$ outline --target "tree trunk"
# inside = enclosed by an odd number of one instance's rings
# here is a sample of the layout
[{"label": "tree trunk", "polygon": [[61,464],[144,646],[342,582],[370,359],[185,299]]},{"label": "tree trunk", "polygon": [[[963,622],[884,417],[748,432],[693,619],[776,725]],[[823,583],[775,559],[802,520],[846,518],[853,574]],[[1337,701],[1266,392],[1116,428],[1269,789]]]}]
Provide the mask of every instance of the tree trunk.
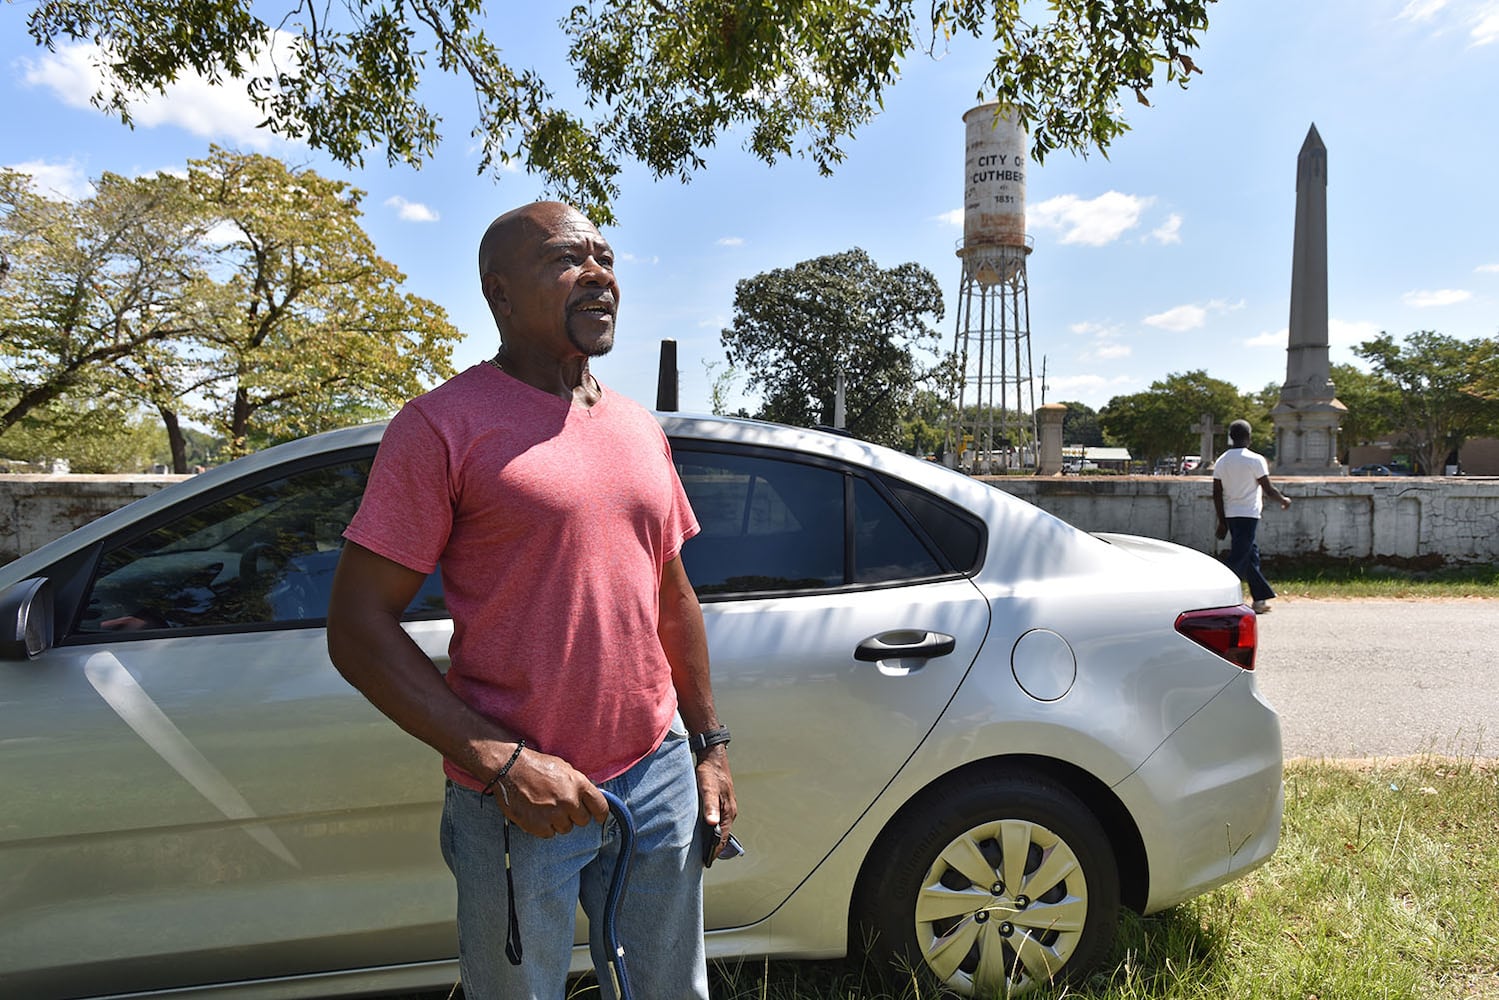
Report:
[{"label": "tree trunk", "polygon": [[229,431],[230,435],[229,448],[232,457],[239,457],[248,453],[247,441],[248,427],[254,408],[250,403],[247,392],[242,387],[237,389],[232,407]]},{"label": "tree trunk", "polygon": [[158,405],[158,410],[168,435],[173,472],[180,475],[188,473],[186,440],[181,428],[180,419],[176,412],[168,409],[164,406]]}]

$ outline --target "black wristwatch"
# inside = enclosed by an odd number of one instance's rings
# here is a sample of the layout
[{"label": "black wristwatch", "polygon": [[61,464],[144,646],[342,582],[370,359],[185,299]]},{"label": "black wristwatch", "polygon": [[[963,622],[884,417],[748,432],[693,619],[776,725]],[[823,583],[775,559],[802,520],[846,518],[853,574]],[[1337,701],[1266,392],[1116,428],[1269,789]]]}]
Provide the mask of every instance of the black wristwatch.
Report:
[{"label": "black wristwatch", "polygon": [[699,755],[716,746],[728,744],[731,739],[729,728],[723,726],[719,726],[691,736],[688,741],[690,749],[695,755]]}]

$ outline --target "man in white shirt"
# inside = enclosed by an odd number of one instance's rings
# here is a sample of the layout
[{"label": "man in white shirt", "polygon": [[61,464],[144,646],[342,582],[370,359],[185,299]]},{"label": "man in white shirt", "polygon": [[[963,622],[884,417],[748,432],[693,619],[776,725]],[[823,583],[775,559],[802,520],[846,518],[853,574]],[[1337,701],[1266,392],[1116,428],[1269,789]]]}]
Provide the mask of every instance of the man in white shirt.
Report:
[{"label": "man in white shirt", "polygon": [[1290,508],[1291,500],[1278,491],[1269,479],[1267,462],[1264,457],[1250,450],[1251,425],[1243,419],[1233,421],[1229,427],[1230,447],[1215,462],[1213,496],[1217,517],[1216,537],[1220,540],[1231,535],[1231,547],[1227,565],[1249,586],[1253,610],[1258,614],[1270,611],[1268,601],[1276,595],[1261,571],[1256,536],[1262,509],[1262,494],[1280,503],[1282,510]]}]

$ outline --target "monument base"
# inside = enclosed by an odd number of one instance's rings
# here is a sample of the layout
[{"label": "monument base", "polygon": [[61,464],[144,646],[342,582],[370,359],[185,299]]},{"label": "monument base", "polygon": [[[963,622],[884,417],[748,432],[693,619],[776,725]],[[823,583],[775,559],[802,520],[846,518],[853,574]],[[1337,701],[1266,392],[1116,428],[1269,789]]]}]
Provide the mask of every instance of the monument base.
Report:
[{"label": "monument base", "polygon": [[1296,404],[1283,400],[1270,412],[1275,430],[1276,458],[1272,468],[1279,476],[1331,476],[1346,475],[1346,470],[1338,460],[1338,432],[1347,407],[1336,399]]}]

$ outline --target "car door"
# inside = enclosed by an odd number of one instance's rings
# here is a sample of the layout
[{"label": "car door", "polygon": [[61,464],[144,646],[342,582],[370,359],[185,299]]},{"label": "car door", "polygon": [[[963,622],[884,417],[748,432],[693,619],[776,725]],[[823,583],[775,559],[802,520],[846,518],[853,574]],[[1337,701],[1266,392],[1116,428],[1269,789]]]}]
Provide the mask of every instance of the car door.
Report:
[{"label": "car door", "polygon": [[734,732],[730,755],[740,810],[736,831],[748,854],[710,869],[705,902],[708,929],[741,926],[766,917],[816,868],[913,753],[948,704],[984,640],[990,618],[988,604],[968,578],[982,552],[982,525],[942,500],[853,467],[798,453],[676,441],[673,456],[703,530],[683,547],[682,559],[703,603],[717,711]]},{"label": "car door", "polygon": [[[116,993],[453,957],[452,886],[435,847],[441,785],[438,759],[379,715],[329,664],[323,619],[343,527],[359,502],[369,465],[369,449],[257,475],[117,533],[99,551],[79,613],[59,644],[31,662],[3,664],[7,696],[0,705],[4,814],[0,821],[0,948],[7,985],[18,997]],[[408,629],[442,666],[450,630],[434,579],[408,610]]]}]

